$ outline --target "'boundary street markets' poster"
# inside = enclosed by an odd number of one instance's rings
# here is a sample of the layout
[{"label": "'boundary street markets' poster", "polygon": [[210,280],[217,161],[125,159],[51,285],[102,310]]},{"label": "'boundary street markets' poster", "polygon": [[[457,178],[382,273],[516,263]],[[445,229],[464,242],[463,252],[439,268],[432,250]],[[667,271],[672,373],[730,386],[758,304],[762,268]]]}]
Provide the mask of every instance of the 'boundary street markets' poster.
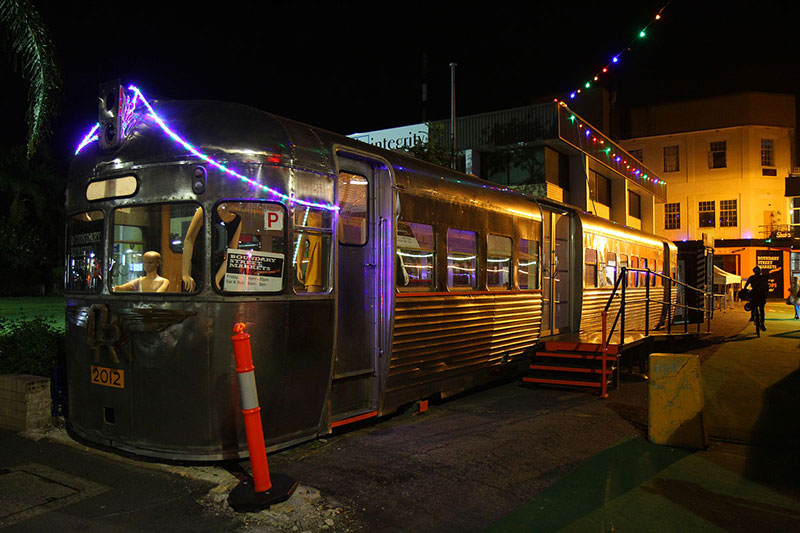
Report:
[{"label": "'boundary street markets' poster", "polygon": [[761,270],[762,275],[768,276],[768,298],[784,298],[782,262],[783,256],[782,251],[776,250],[756,250],[756,262]]},{"label": "'boundary street markets' poster", "polygon": [[284,254],[247,250],[229,249],[228,254],[224,286],[226,291],[239,292],[279,292],[282,288]]}]

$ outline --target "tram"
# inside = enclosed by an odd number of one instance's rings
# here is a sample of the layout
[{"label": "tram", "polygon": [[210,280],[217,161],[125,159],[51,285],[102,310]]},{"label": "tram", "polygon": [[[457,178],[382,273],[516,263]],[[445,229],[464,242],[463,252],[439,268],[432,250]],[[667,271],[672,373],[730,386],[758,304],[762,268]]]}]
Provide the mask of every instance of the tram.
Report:
[{"label": "tram", "polygon": [[[449,395],[507,376],[519,375],[528,367],[531,350],[543,337],[595,328],[621,266],[670,273],[676,271],[676,247],[662,238],[614,224],[555,201],[528,197],[476,178],[241,105],[211,101],[149,101],[136,87],[102,86],[99,123],[76,151],[67,186],[67,321],[68,430],[81,441],[155,458],[210,461],[248,456],[231,343],[234,323],[245,322],[251,339],[263,425],[268,449],[274,450],[330,433],[337,426],[390,413],[416,400]],[[644,289],[645,278],[632,272],[628,292]]]}]

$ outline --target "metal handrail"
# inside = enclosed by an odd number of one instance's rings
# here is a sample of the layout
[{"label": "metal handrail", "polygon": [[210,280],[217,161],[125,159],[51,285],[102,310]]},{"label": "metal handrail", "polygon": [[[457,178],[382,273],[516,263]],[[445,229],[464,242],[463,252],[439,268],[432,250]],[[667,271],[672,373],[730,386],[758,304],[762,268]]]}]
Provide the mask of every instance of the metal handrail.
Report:
[{"label": "metal handrail", "polygon": [[[620,267],[621,271],[615,281],[614,288],[601,314],[603,320],[602,345],[605,352],[607,345],[614,333],[617,323],[620,323],[620,345],[624,344],[625,312],[628,303],[638,303],[644,301],[646,305],[645,310],[645,336],[649,336],[650,290],[650,276],[656,276],[669,281],[668,287],[669,293],[667,300],[660,302],[662,306],[667,305],[667,322],[668,334],[671,334],[671,326],[672,306],[674,305],[683,309],[701,311],[707,316],[707,328],[710,333],[711,314],[708,305],[708,299],[712,297],[712,292],[702,290],[660,273],[647,269]],[[695,291],[703,295],[706,303],[703,308],[690,306],[685,304],[672,303],[671,297],[673,284]],[[639,272],[645,274],[645,296],[644,300],[639,299],[629,302],[625,298],[626,289],[629,272]],[[621,302],[610,331],[606,332],[605,324],[608,311],[620,286],[621,288]],[[684,331],[688,333],[688,320],[684,325]],[[698,334],[700,331],[700,325],[698,321]],[[663,282],[661,286],[668,286]]]}]

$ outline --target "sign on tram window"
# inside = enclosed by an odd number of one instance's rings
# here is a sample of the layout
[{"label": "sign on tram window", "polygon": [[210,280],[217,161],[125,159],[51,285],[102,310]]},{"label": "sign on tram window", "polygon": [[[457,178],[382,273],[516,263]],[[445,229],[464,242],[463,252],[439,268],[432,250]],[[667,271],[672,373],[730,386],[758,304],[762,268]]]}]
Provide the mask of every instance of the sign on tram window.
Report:
[{"label": "sign on tram window", "polygon": [[103,271],[103,263],[105,252],[104,215],[101,210],[76,214],[69,217],[67,224],[67,262],[66,291],[81,292],[98,292],[102,289]]},{"label": "sign on tram window", "polygon": [[267,202],[245,201],[223,202],[215,207],[212,216],[212,267],[215,288],[228,293],[252,293],[279,292],[283,290],[284,268],[287,253],[285,231],[285,210],[282,204]]},{"label": "sign on tram window", "polygon": [[228,249],[226,271],[224,285],[227,292],[279,292],[282,288],[284,255],[250,250]]}]

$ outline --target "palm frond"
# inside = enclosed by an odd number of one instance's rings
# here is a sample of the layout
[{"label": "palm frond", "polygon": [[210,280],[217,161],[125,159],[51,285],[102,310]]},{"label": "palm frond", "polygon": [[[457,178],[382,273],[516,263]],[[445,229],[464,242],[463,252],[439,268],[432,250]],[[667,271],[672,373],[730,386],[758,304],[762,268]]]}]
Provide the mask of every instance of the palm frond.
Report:
[{"label": "palm frond", "polygon": [[57,113],[59,96],[61,87],[61,78],[56,62],[53,44],[49,37],[47,29],[30,0],[0,0],[0,29],[4,35],[6,43],[10,48],[15,68],[20,71],[28,87],[28,105],[27,112],[28,134],[27,153],[30,158],[35,152],[38,146],[51,132],[51,125]]}]

